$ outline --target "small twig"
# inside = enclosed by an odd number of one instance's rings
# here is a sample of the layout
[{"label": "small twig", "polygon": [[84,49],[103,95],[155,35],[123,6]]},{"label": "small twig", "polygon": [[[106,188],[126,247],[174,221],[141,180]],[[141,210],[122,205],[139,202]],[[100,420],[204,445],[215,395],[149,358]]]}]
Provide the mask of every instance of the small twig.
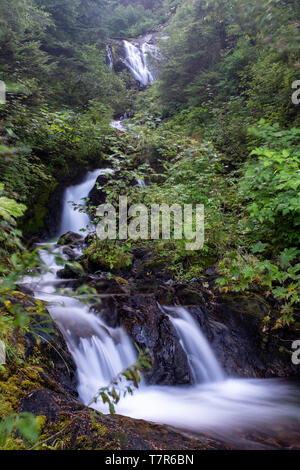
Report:
[{"label": "small twig", "polygon": [[63,361],[67,369],[69,376],[71,376],[71,374],[68,366],[65,360],[61,354],[59,352],[48,340],[37,333],[34,333],[49,344],[57,353]]},{"label": "small twig", "polygon": [[37,443],[28,450],[33,450],[37,447],[46,443],[51,440],[52,440],[60,435],[73,423],[69,423],[69,424],[65,426],[62,430],[53,435],[49,437],[43,441]]}]

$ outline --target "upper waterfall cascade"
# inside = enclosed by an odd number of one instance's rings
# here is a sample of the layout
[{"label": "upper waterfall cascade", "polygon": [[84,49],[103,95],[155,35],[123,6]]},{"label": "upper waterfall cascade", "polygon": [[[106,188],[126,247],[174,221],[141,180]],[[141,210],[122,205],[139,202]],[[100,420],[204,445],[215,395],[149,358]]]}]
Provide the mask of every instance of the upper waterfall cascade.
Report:
[{"label": "upper waterfall cascade", "polygon": [[[135,43],[125,40],[122,41],[124,52],[124,58],[121,59],[124,64],[136,80],[141,86],[145,87],[155,81],[158,75],[157,64],[162,60],[162,56],[157,46],[152,43],[153,35],[149,34]],[[126,126],[124,126],[125,116],[124,118],[111,121],[110,125],[115,129],[122,132],[126,131]],[[106,62],[112,69],[114,65],[114,60],[111,47],[107,44],[106,49]]]},{"label": "upper waterfall cascade", "polygon": [[159,56],[159,52],[158,48],[154,45],[144,42],[140,45],[138,44],[134,44],[126,40],[123,41],[125,53],[125,64],[131,72],[137,81],[141,82],[141,85],[145,86],[151,83],[155,80],[156,76],[153,67],[150,66],[149,61],[149,56],[157,60]]}]

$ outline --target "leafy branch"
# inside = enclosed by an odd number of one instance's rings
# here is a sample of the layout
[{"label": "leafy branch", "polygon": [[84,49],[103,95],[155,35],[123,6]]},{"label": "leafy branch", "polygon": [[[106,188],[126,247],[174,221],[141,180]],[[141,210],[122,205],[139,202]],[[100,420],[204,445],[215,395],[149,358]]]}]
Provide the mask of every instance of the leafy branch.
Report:
[{"label": "leafy branch", "polygon": [[94,403],[97,403],[99,398],[101,398],[103,403],[108,405],[110,414],[115,414],[115,406],[119,403],[120,399],[128,394],[133,395],[133,390],[132,386],[137,390],[141,381],[141,373],[147,369],[152,368],[152,360],[148,348],[144,351],[139,348],[138,345],[135,345],[138,351],[139,355],[137,360],[134,364],[123,371],[112,380],[108,386],[101,387],[95,396],[88,405],[90,406]]}]

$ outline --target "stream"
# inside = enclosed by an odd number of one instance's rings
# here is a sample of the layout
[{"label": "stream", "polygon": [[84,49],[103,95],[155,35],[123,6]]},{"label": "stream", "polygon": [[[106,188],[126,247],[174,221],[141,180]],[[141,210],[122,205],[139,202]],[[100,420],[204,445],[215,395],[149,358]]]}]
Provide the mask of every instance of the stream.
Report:
[{"label": "stream", "polygon": [[[240,379],[226,376],[209,343],[195,320],[186,308],[177,306],[161,307],[173,324],[187,357],[194,384],[187,386],[169,386],[147,385],[144,380],[133,396],[122,398],[116,408],[118,414],[172,426],[192,436],[203,433],[242,446],[251,446],[265,448],[271,443],[273,434],[292,446],[296,442],[300,447],[300,411],[299,388],[297,384],[286,379]],[[112,328],[107,325],[99,314],[94,313],[90,306],[67,293],[63,295],[56,291],[62,282],[57,276],[57,271],[62,267],[56,263],[56,254],[62,254],[63,247],[57,245],[57,240],[61,235],[69,231],[78,232],[88,224],[89,219],[87,214],[77,211],[69,201],[82,204],[82,198],[86,198],[95,184],[98,176],[110,170],[100,169],[88,173],[81,183],[67,188],[63,197],[63,207],[61,223],[57,230],[57,239],[50,241],[50,249],[40,248],[40,255],[47,268],[39,277],[27,279],[34,291],[35,297],[47,302],[49,312],[61,331],[76,365],[79,399],[86,405],[90,406],[99,389],[107,385],[122,371],[136,361],[137,354],[131,339],[122,327]],[[137,45],[124,41],[127,65],[136,79],[144,86],[152,82],[156,76],[149,70],[147,63],[147,53],[152,50],[156,54],[158,49],[144,41]],[[107,406],[100,399],[91,406],[100,411],[107,413]],[[124,123],[120,120],[111,122],[112,127],[124,131]],[[254,441],[253,433],[259,433],[264,436],[263,443]],[[111,67],[113,58],[109,54],[109,63]],[[80,250],[76,254],[80,257]]]},{"label": "stream", "polygon": [[[289,435],[288,439],[295,439],[300,428],[300,415],[299,388],[289,380],[275,379],[242,379],[227,377],[199,326],[188,311],[182,306],[162,307],[173,324],[180,339],[181,344],[187,355],[194,382],[192,386],[148,386],[143,381],[139,390],[132,395],[122,398],[116,409],[118,414],[173,426],[194,436],[204,432],[228,442],[243,445],[242,435],[252,432],[257,432],[269,435],[278,430]],[[78,392],[80,400],[89,406],[100,388],[107,385],[122,371],[135,362],[137,355],[131,340],[123,328],[112,328],[105,324],[100,315],[93,312],[90,306],[71,296],[56,293],[61,281],[55,274],[62,267],[55,262],[56,254],[62,254],[62,247],[56,244],[57,240],[51,240],[50,249],[41,248],[40,255],[48,269],[37,278],[24,280],[34,289],[35,297],[49,303],[48,309],[53,319],[61,330],[77,368]],[[86,214],[74,210],[73,206],[69,201],[80,203],[93,187],[98,176],[110,170],[96,170],[87,174],[83,182],[66,189],[63,204],[63,217],[58,232],[58,236],[68,231],[78,231],[86,226],[88,219]],[[91,405],[99,411],[108,412],[100,399]]]}]

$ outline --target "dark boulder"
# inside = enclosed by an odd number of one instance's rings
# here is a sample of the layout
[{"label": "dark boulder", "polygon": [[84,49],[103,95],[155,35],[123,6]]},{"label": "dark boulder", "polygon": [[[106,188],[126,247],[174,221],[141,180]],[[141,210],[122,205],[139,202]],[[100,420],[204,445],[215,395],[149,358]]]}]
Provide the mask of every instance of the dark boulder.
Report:
[{"label": "dark boulder", "polygon": [[66,245],[72,247],[74,247],[82,245],[83,241],[83,237],[80,234],[70,231],[60,237],[57,243],[57,244],[61,246]]},{"label": "dark boulder", "polygon": [[65,256],[66,256],[68,260],[75,260],[78,256],[74,250],[70,247],[69,246],[65,246],[62,251]]},{"label": "dark boulder", "polygon": [[[89,198],[89,204],[97,207],[98,206],[105,203],[106,197],[106,193],[104,189],[105,187],[111,179],[115,180],[119,180],[124,179],[120,171],[114,171],[113,173],[109,172],[99,175],[95,185],[90,192],[88,196]],[[123,181],[126,183],[126,187],[130,187],[138,185],[138,181],[134,177],[129,181]]]},{"label": "dark boulder", "polygon": [[229,376],[266,378],[271,377],[280,377],[297,375],[296,367],[292,364],[289,351],[282,351],[278,340],[271,330],[267,331],[262,320],[266,316],[269,307],[263,298],[258,296],[244,295],[235,295],[227,294],[219,298],[208,307],[203,304],[189,307],[189,311],[193,314],[211,345],[222,367]]},{"label": "dark boulder", "polygon": [[103,189],[108,182],[111,177],[111,174],[107,173],[106,174],[102,174],[98,176],[97,180],[94,186],[88,195],[89,200],[89,204],[96,206],[96,207],[104,203],[106,198],[106,193]]},{"label": "dark boulder", "polygon": [[64,268],[60,270],[57,272],[57,276],[61,279],[77,279],[86,277],[86,275],[80,263],[76,262],[70,262],[65,264]]},{"label": "dark boulder", "polygon": [[[30,393],[23,401],[19,411],[31,412],[37,416],[42,416],[47,419],[43,429],[43,437],[46,437],[47,445],[54,447],[58,441],[64,450],[135,450],[179,450],[213,450],[230,448],[220,441],[201,434],[195,439],[185,436],[166,426],[159,425],[119,415],[107,415],[95,412],[79,403],[76,399],[72,398],[68,394],[55,391],[50,388],[41,388]],[[38,450],[43,449],[42,445],[37,445]]]},{"label": "dark boulder", "polygon": [[190,384],[192,380],[186,354],[181,345],[177,334],[167,315],[162,312],[153,297],[136,296],[130,298],[120,306],[119,315],[120,323],[125,327],[133,342],[143,349],[148,349],[153,361],[153,366],[150,372],[146,372],[146,380],[151,384],[171,385]]},{"label": "dark boulder", "polygon": [[21,406],[20,411],[34,413],[32,414],[46,416],[49,422],[55,422],[58,414],[62,410],[52,395],[56,395],[51,391],[46,389],[38,389],[30,394],[27,398],[25,398]]}]

